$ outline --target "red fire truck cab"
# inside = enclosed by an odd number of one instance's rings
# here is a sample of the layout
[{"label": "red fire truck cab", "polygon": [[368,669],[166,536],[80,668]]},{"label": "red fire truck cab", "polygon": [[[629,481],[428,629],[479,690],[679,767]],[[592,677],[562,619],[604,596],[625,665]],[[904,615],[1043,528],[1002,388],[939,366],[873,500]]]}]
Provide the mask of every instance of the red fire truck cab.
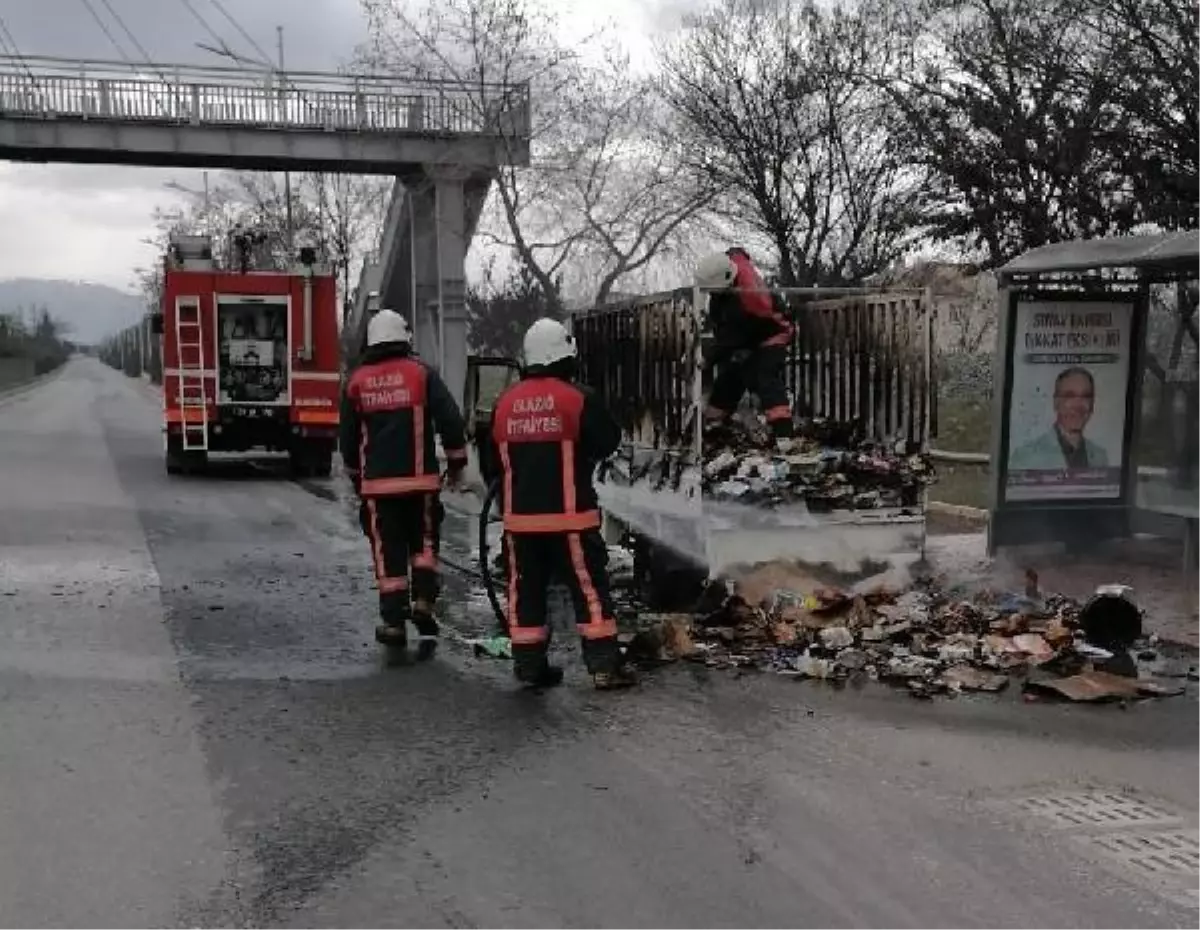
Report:
[{"label": "red fire truck cab", "polygon": [[315,249],[301,248],[299,263],[289,270],[276,270],[254,260],[255,237],[241,232],[230,246],[232,268],[218,267],[209,236],[173,236],[164,269],[163,306],[155,327],[162,335],[164,429],[166,470],[171,474],[202,470],[210,452],[287,451],[293,476],[328,476],[337,442],[340,372],[336,279],[329,269],[317,263]]}]

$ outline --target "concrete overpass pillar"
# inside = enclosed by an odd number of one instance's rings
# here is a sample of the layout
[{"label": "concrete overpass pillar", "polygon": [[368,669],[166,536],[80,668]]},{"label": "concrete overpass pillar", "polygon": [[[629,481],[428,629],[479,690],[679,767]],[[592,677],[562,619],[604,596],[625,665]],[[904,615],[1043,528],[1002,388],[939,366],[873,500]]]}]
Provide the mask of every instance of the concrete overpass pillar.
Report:
[{"label": "concrete overpass pillar", "polygon": [[469,235],[465,187],[468,175],[464,172],[440,167],[427,169],[423,180],[410,188],[413,223],[413,264],[415,305],[413,309],[414,347],[424,359],[437,367],[454,396],[461,406],[466,375],[467,337],[465,262]]}]

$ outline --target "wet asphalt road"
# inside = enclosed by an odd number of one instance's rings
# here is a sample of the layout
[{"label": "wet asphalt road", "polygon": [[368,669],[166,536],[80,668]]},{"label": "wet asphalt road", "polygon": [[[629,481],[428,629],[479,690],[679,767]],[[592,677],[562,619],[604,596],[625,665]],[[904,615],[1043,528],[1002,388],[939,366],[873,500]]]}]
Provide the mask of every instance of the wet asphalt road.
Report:
[{"label": "wet asphalt road", "polygon": [[[1098,787],[1132,791],[1174,813],[1194,832],[1197,802],[1197,707],[1193,696],[1121,709],[1022,704],[1011,697],[922,703],[879,689],[841,692],[773,677],[735,677],[687,665],[662,669],[636,694],[594,695],[576,667],[566,688],[541,698],[515,691],[505,666],[451,646],[431,665],[385,669],[370,638],[375,602],[365,545],[328,486],[302,487],[256,468],[232,466],[206,478],[168,478],[163,469],[156,400],[147,388],[90,360],[77,360],[30,392],[0,400],[0,924],[11,926],[333,925],[350,926],[1195,926],[1196,910],[1018,809],[1016,800]],[[468,632],[490,622],[456,585],[448,599],[451,624]]]}]

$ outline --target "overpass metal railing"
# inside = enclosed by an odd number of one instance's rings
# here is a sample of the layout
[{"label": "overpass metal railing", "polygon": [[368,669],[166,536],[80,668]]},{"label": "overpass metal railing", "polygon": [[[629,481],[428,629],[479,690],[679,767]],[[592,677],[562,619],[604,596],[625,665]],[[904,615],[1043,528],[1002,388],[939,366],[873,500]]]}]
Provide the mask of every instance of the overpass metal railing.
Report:
[{"label": "overpass metal railing", "polygon": [[466,85],[461,82],[313,72],[248,72],[243,69],[56,59],[26,56],[19,58],[0,56],[0,118],[65,119],[176,125],[331,131],[380,134],[493,135],[527,140],[530,134],[528,85]]}]

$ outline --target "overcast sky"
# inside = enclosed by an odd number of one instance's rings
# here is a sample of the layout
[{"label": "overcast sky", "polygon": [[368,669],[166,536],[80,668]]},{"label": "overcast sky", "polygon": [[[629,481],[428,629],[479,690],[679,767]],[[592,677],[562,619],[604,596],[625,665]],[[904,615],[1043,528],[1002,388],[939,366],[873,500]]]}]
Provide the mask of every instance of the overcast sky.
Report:
[{"label": "overcast sky", "polygon": [[[173,179],[193,188],[201,187],[200,172],[101,166],[0,164],[0,278],[39,277],[89,280],[131,290],[135,268],[155,260],[154,252],[142,241],[153,234],[152,216],[155,206],[171,206],[173,196],[163,185]],[[0,0],[0,13],[22,55],[121,60],[121,56],[89,12],[90,4],[132,59],[142,57],[106,8],[114,9],[154,61],[189,64],[228,64],[196,47],[195,42],[216,43],[189,10],[189,4],[237,53],[253,55],[254,51],[210,0],[89,0]],[[283,25],[286,66],[299,70],[331,70],[347,59],[366,34],[358,0],[219,0],[263,49],[274,55],[277,25]],[[635,54],[648,55],[650,32],[675,19],[686,0],[606,0],[558,0],[556,6],[565,12],[570,30],[581,35],[593,29],[600,8],[629,31]]]}]

